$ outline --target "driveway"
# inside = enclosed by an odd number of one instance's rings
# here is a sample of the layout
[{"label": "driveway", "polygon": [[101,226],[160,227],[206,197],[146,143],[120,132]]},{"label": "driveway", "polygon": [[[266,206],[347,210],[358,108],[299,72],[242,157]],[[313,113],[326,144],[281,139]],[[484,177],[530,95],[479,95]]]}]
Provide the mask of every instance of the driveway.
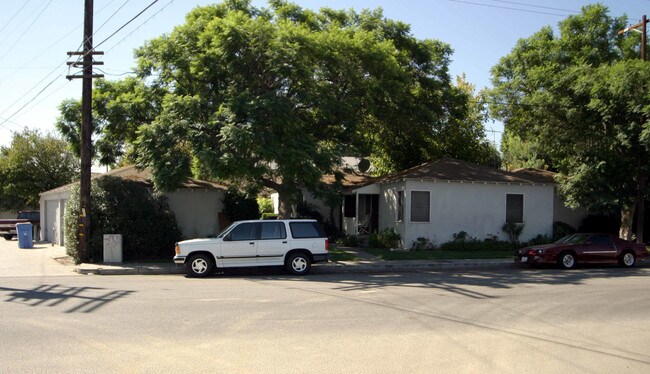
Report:
[{"label": "driveway", "polygon": [[15,276],[48,276],[77,275],[74,271],[73,263],[63,264],[54,258],[66,258],[65,247],[53,246],[48,243],[34,243],[34,247],[29,249],[22,249],[18,248],[18,242],[16,239],[9,241],[2,239],[0,242],[0,277]]}]

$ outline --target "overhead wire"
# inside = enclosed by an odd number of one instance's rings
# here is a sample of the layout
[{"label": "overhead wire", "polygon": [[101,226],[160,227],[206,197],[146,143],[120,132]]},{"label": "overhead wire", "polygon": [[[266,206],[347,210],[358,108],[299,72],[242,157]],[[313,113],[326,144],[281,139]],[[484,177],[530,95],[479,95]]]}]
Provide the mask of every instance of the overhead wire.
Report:
[{"label": "overhead wire", "polygon": [[107,50],[106,53],[110,52],[112,50],[133,34],[152,19],[153,18],[160,13],[171,4],[175,1],[171,0],[161,8],[155,13],[148,18],[128,34]]},{"label": "overhead wire", "polygon": [[14,42],[5,52],[4,54],[0,56],[0,60],[1,60],[8,55],[11,51],[22,39],[36,22],[41,16],[49,6],[52,2],[54,0],[49,0],[49,1],[38,14],[34,19],[27,27],[25,30]]},{"label": "overhead wire", "polygon": [[499,9],[504,9],[522,12],[540,14],[555,16],[562,17],[566,17],[568,14],[561,14],[542,11],[533,10],[529,9],[524,9],[511,7],[495,5],[462,0],[449,0],[447,1],[458,3],[480,6]]},{"label": "overhead wire", "polygon": [[23,9],[29,4],[29,0],[28,0],[24,2],[22,7],[16,11],[12,17],[6,22],[2,28],[0,28],[0,33],[2,33],[6,27],[14,21],[14,20]]}]

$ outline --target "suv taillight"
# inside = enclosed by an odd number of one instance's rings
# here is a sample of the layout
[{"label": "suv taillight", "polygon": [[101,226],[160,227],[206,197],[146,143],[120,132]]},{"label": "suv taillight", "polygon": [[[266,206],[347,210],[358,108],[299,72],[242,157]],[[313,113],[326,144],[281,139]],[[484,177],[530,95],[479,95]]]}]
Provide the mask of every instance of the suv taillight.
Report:
[{"label": "suv taillight", "polygon": [[329,249],[329,240],[327,239],[325,239],[325,250],[328,251]]},{"label": "suv taillight", "polygon": [[180,255],[180,247],[177,243],[175,246],[175,251],[176,255]]}]

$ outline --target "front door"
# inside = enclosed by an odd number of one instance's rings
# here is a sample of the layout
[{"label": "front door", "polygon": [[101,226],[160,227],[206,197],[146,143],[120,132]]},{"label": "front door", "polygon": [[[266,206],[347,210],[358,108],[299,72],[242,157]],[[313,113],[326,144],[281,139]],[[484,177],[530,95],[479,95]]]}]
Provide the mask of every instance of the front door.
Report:
[{"label": "front door", "polygon": [[218,259],[224,267],[234,267],[257,266],[257,237],[258,223],[242,223],[231,230],[229,234],[224,237],[221,247],[221,253]]}]

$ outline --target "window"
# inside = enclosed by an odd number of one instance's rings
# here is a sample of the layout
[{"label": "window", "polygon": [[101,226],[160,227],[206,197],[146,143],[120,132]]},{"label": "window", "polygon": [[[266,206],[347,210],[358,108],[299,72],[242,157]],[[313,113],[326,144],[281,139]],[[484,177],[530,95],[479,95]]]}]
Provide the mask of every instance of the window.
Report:
[{"label": "window", "polygon": [[282,239],[286,239],[286,231],[284,222],[263,222],[261,225],[261,233],[260,238],[261,240]]},{"label": "window", "polygon": [[313,238],[326,237],[325,233],[317,222],[291,222],[290,227],[292,234],[293,238],[297,239],[306,238]]},{"label": "window", "polygon": [[524,194],[506,194],[506,223],[523,223],[523,210]]},{"label": "window", "polygon": [[256,240],[256,223],[243,223],[234,228],[229,234],[230,240],[235,241]]},{"label": "window", "polygon": [[430,222],[430,191],[411,191],[411,222]]},{"label": "window", "polygon": [[404,191],[398,191],[397,198],[397,221],[403,221],[404,217]]}]

